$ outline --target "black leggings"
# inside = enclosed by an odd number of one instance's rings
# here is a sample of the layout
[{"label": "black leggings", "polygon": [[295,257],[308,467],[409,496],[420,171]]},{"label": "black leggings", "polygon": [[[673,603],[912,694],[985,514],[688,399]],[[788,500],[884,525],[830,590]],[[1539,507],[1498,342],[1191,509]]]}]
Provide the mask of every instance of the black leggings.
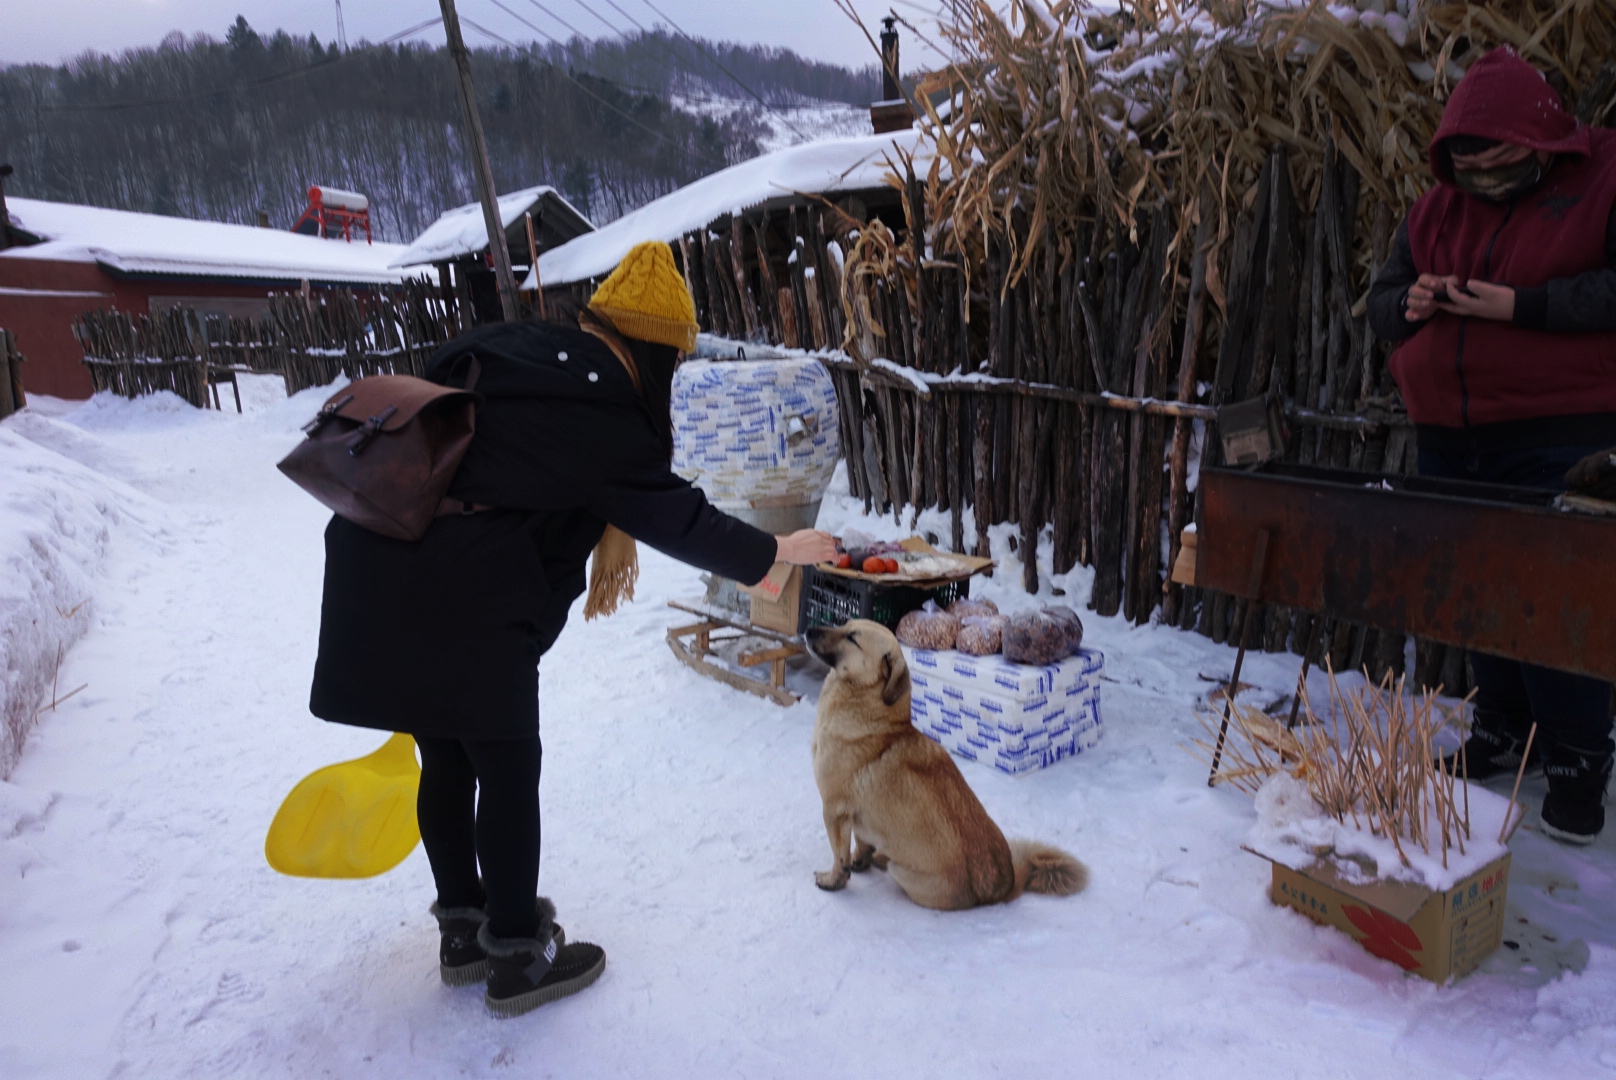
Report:
[{"label": "black leggings", "polygon": [[543,752],[538,734],[529,738],[506,740],[465,740],[417,737],[422,765],[417,811],[420,830],[436,884],[439,904],[444,907],[486,906],[490,934],[503,938],[535,937],[539,928],[535,903],[540,857],[540,811],[538,790]]}]

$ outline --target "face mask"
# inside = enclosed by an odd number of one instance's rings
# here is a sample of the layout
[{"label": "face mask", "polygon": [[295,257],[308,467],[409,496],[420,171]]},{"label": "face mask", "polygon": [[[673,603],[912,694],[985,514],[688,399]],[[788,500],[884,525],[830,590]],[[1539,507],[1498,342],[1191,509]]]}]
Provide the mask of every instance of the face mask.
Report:
[{"label": "face mask", "polygon": [[1462,171],[1455,169],[1453,174],[1455,183],[1460,189],[1471,195],[1497,202],[1509,201],[1536,186],[1542,177],[1542,166],[1534,153],[1516,163],[1485,171]]}]

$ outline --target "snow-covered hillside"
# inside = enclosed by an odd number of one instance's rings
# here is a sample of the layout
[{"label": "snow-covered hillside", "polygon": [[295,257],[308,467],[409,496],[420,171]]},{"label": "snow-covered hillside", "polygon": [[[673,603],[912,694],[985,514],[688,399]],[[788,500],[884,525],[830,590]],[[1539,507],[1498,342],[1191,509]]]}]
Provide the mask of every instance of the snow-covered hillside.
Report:
[{"label": "snow-covered hillside", "polygon": [[[60,685],[90,687],[40,719],[0,797],[0,1073],[7,1080],[438,1077],[1224,1077],[1589,1077],[1616,1068],[1616,829],[1590,850],[1560,848],[1527,825],[1515,838],[1507,946],[1456,986],[1436,988],[1267,900],[1268,865],[1238,848],[1255,816],[1248,797],[1205,787],[1205,768],[1180,748],[1198,730],[1192,711],[1230,668],[1233,651],[1173,630],[1088,617],[1088,643],[1104,651],[1104,737],[1097,749],[1018,779],[964,762],[962,771],[1006,833],[1055,842],[1088,862],[1093,882],[1084,894],[947,915],[916,908],[878,871],[831,895],[812,883],[829,858],[809,759],[812,701],[787,710],[703,679],[674,660],[662,637],[681,617],[664,602],[700,591],[696,571],[648,554],[637,601],[611,619],[571,625],[543,666],[544,888],[571,935],[603,944],[609,965],[595,988],[514,1021],[489,1018],[477,989],[448,989],[438,981],[430,877],[419,850],[389,874],[360,882],[280,878],[263,862],[263,833],[282,796],[310,769],[373,750],[379,735],[317,722],[306,711],[321,588],[323,510],[273,469],[325,392],[283,401],[273,380],[250,380],[247,416],[190,410],[165,399],[35,408],[0,425],[0,539],[63,500],[104,499],[111,514],[68,503],[67,519],[97,524],[79,580],[93,597],[82,640],[65,654]],[[1254,656],[1245,670],[1259,704],[1283,699],[1296,675],[1294,657]],[[1013,610],[1030,604],[1006,534],[994,537],[1003,570],[977,590]],[[828,500],[820,523],[896,536],[908,530],[861,517],[843,487]],[[1088,574],[1048,577],[1043,598],[1059,587],[1082,608]],[[942,520],[923,515],[919,529],[947,533]],[[1523,796],[1535,807],[1543,784],[1529,780]]]},{"label": "snow-covered hillside", "polygon": [[764,153],[804,143],[871,134],[870,108],[837,102],[809,102],[790,107],[768,108],[751,99],[733,99],[720,96],[672,94],[670,99],[675,106],[694,115],[722,119],[734,116],[744,116],[763,126],[766,133],[759,138],[759,145]]}]

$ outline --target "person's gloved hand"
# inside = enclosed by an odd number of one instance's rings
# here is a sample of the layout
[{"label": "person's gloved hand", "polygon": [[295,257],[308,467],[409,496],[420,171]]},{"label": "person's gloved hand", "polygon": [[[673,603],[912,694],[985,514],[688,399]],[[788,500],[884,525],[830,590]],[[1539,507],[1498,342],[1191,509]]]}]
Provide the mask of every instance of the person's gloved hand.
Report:
[{"label": "person's gloved hand", "polygon": [[1616,501],[1616,447],[1594,453],[1576,463],[1566,474],[1565,480],[1571,493],[1606,500]]}]

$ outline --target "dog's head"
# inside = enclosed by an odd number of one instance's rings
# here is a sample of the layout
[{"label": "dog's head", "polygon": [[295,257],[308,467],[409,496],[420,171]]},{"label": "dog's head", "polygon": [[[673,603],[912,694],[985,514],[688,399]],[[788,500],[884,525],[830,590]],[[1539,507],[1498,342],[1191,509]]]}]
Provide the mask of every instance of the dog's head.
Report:
[{"label": "dog's head", "polygon": [[815,627],[807,632],[807,642],[814,654],[833,668],[836,675],[847,684],[879,690],[884,705],[893,706],[909,695],[911,686],[907,665],[897,639],[889,629],[870,620],[853,620],[838,628]]}]

